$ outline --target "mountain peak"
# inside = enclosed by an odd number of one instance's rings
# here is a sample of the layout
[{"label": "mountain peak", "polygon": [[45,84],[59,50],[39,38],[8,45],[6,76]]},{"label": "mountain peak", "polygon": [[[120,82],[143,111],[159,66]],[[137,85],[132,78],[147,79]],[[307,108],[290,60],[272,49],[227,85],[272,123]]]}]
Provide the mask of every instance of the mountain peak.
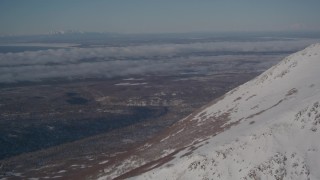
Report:
[{"label": "mountain peak", "polygon": [[165,132],[134,151],[126,159],[116,163],[111,167],[106,167],[104,175],[99,175],[102,180],[116,177],[123,178],[137,176],[132,179],[259,179],[320,179],[320,174],[318,170],[320,165],[320,145],[318,141],[320,137],[320,44],[314,44],[303,50],[291,55],[256,78],[238,87],[172,126]]}]

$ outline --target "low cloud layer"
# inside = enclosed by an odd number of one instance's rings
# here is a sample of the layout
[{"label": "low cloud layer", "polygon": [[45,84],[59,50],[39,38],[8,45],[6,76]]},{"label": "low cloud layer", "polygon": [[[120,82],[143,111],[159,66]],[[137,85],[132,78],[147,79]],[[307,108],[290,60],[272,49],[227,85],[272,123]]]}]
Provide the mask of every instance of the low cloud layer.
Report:
[{"label": "low cloud layer", "polygon": [[[53,78],[84,78],[107,77],[112,77],[152,73],[162,73],[201,72],[211,72],[236,69],[239,70],[251,70],[253,66],[249,64],[254,64],[255,70],[259,69],[263,70],[276,62],[282,56],[287,53],[299,50],[311,44],[316,42],[316,40],[303,39],[279,41],[270,41],[266,40],[257,42],[216,42],[202,43],[180,44],[162,44],[116,47],[71,48],[13,53],[0,54],[0,83],[8,83],[22,81],[36,81]],[[226,61],[230,62],[226,67]]]}]

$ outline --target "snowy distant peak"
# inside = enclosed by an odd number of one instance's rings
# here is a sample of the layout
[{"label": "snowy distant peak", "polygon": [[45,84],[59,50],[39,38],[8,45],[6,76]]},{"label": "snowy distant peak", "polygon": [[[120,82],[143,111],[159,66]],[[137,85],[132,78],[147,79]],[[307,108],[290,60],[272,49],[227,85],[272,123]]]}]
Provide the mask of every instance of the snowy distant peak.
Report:
[{"label": "snowy distant peak", "polygon": [[53,30],[49,32],[48,35],[60,35],[75,34],[81,34],[85,33],[83,31],[71,30]]}]

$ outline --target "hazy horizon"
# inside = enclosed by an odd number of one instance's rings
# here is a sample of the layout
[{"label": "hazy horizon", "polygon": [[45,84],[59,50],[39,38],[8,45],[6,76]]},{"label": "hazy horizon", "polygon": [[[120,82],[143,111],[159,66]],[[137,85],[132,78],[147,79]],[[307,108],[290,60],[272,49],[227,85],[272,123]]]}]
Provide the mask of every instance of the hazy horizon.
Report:
[{"label": "hazy horizon", "polygon": [[205,0],[199,1],[186,0],[182,1],[178,0],[165,0],[161,1],[149,0],[142,0],[130,1],[119,0],[99,1],[71,0],[67,1],[57,0],[53,1],[33,0],[24,1],[10,0],[2,0],[0,3],[0,35],[21,34],[27,35],[32,34],[42,34],[47,33],[53,30],[73,30],[89,32],[126,33],[132,34],[157,33],[182,33],[205,32],[287,32],[320,31],[320,13],[317,11],[320,6],[320,2],[315,0],[308,0],[304,1],[294,0],[286,0],[278,1],[274,0],[264,1],[240,0],[212,1]]}]

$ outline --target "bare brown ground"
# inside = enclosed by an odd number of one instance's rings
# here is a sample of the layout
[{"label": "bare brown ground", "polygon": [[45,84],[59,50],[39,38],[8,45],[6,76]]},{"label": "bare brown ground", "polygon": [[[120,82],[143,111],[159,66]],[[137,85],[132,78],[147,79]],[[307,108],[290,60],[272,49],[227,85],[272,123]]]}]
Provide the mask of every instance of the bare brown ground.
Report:
[{"label": "bare brown ground", "polygon": [[[111,158],[109,162],[103,166],[96,166],[92,171],[86,170],[83,175],[70,177],[71,178],[79,178],[84,177],[89,178],[86,174],[95,174],[91,178],[96,178],[102,175],[106,177],[113,172],[119,172],[117,176],[113,179],[122,179],[136,176],[161,166],[169,162],[176,157],[175,155],[185,149],[186,153],[180,157],[191,155],[193,151],[202,146],[205,141],[223,131],[238,123],[239,121],[225,125],[230,120],[229,116],[233,109],[231,109],[227,112],[219,116],[207,118],[204,123],[198,124],[198,120],[194,120],[194,117],[208,107],[211,106],[224,98],[223,96],[208,105],[191,114],[188,118],[178,122],[159,135],[146,142],[146,144],[150,144],[150,147],[144,148],[136,148],[122,155]],[[144,164],[137,166],[129,166],[124,169],[118,169],[124,161],[130,159],[134,161],[144,162]],[[164,150],[175,150],[171,153],[164,156]],[[103,174],[103,169],[108,169],[111,170]],[[108,178],[112,180],[112,177]]]},{"label": "bare brown ground", "polygon": [[[153,169],[161,166],[175,158],[175,155],[182,150],[186,150],[188,151],[179,158],[181,158],[192,154],[194,150],[203,145],[199,144],[205,141],[210,137],[214,136],[227,129],[234,125],[238,124],[244,117],[235,122],[224,125],[230,120],[229,116],[233,109],[231,109],[227,112],[219,116],[207,118],[204,123],[199,125],[197,120],[192,119],[199,113],[209,106],[211,106],[225,97],[221,97],[221,98],[200,109],[200,110],[192,114],[186,119],[175,124],[164,133],[156,137],[147,143],[153,144],[152,146],[139,153],[146,154],[143,158],[147,163],[142,166],[135,168],[131,169],[129,168],[127,172],[117,177],[116,179],[128,178],[142,174]],[[277,106],[283,102],[286,98],[280,100],[275,104],[268,108],[260,111],[247,117],[244,119],[249,119],[254,117],[267,111]],[[161,150],[165,149],[176,149],[173,153],[161,158],[155,158],[162,154]],[[287,97],[298,92],[295,89],[288,91]],[[200,119],[204,119],[205,115],[204,113],[200,114]],[[180,134],[173,134],[179,132],[182,128],[183,130]],[[160,140],[165,138],[166,140],[162,141]]]}]

